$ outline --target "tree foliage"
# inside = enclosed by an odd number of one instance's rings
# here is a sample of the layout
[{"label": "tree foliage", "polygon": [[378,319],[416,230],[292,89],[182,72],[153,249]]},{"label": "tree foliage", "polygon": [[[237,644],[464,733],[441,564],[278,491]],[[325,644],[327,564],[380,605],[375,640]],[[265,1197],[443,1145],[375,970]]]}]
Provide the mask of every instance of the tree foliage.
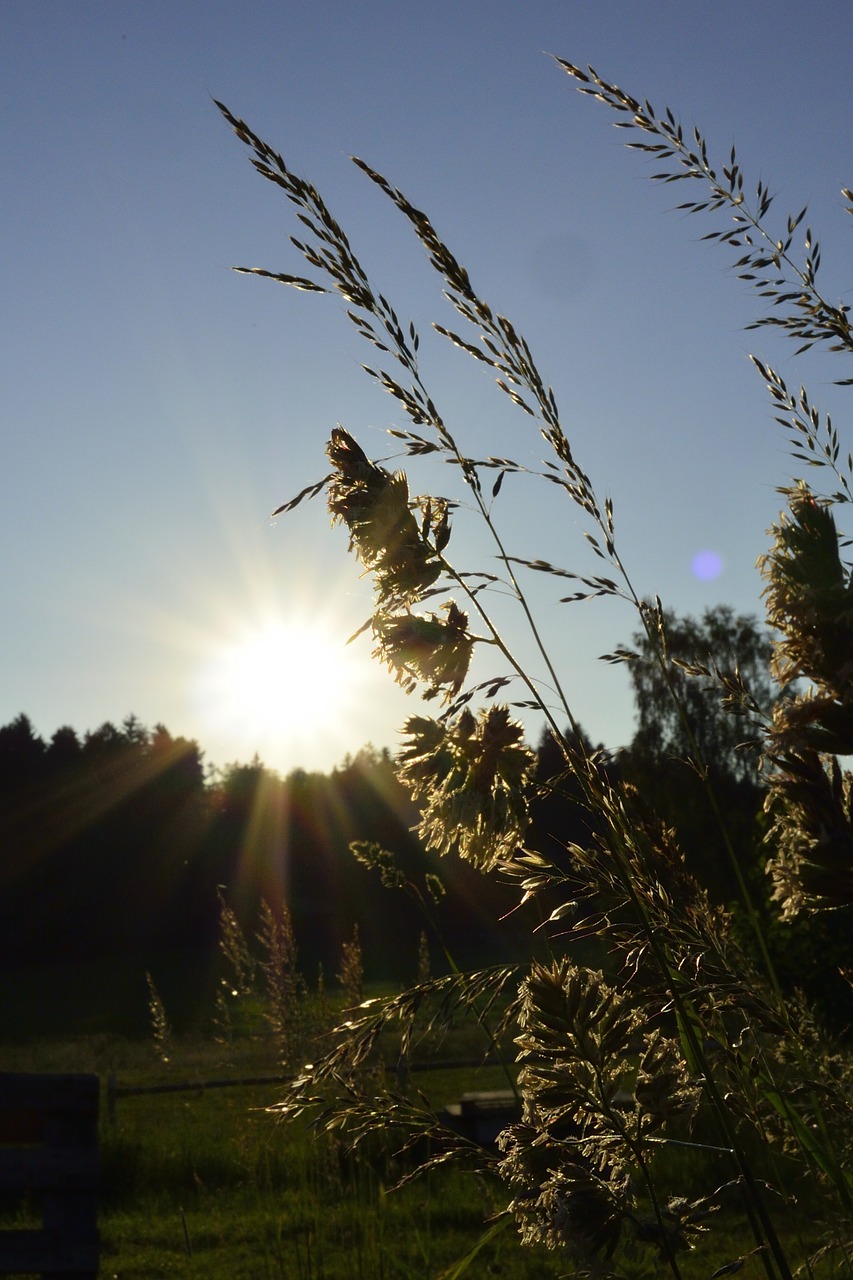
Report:
[{"label": "tree foliage", "polygon": [[[150,1000],[145,975],[149,971],[171,1021],[180,1029],[204,1016],[222,949],[224,901],[238,936],[260,937],[258,958],[279,956],[272,1006],[287,1007],[301,978],[314,979],[318,965],[335,974],[343,945],[358,925],[363,943],[365,970],[370,980],[399,981],[415,973],[423,918],[416,901],[387,894],[372,865],[359,864],[348,855],[351,842],[387,851],[399,883],[418,885],[437,900],[428,938],[435,948],[440,933],[471,961],[518,949],[521,931],[512,920],[500,927],[493,922],[510,907],[509,893],[455,858],[445,860],[440,877],[443,893],[430,894],[426,882],[438,881],[437,857],[426,853],[414,830],[420,814],[398,780],[389,754],[366,746],[327,774],[296,770],[284,779],[257,761],[208,771],[197,743],[173,737],[163,725],[150,730],[134,717],[83,734],[61,727],[47,743],[24,714],[0,728],[0,973],[59,973],[69,995],[49,989],[43,1005],[0,1002],[7,1024],[42,1030],[96,1025],[134,1032],[146,1021]],[[12,997],[22,983],[3,982],[3,995]],[[230,988],[241,985],[228,962]],[[82,980],[87,972],[98,978],[93,987]]]},{"label": "tree foliage", "polygon": [[[763,729],[768,720],[776,691],[770,675],[771,639],[753,616],[738,615],[728,606],[716,606],[697,619],[665,610],[656,636],[637,630],[626,654],[637,710],[637,728],[631,743],[618,757],[624,778],[641,792],[647,803],[675,828],[688,865],[718,904],[732,904],[739,900],[738,873],[760,888],[762,861],[760,817],[767,789],[758,769]],[[727,856],[715,810],[723,811],[733,859]]]},{"label": "tree foliage", "polygon": [[628,662],[637,713],[637,729],[631,748],[658,765],[668,757],[702,762],[736,781],[755,780],[762,724],[769,716],[776,693],[769,668],[773,642],[754,616],[738,615],[727,605],[707,609],[700,619],[664,611],[660,634],[651,639],[643,629],[633,634],[633,650]]}]

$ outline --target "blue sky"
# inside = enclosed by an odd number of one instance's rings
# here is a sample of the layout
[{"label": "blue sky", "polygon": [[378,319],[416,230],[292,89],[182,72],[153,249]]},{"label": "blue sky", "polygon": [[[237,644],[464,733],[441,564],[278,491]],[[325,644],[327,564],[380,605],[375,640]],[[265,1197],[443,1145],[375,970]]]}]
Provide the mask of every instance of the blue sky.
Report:
[{"label": "blue sky", "polygon": [[[750,188],[759,176],[776,192],[780,217],[806,203],[824,249],[824,279],[831,297],[850,302],[849,242],[839,187],[849,184],[849,74],[853,25],[849,3],[653,3],[454,0],[284,3],[70,3],[6,0],[0,12],[2,376],[3,462],[0,489],[4,566],[0,724],[25,710],[46,738],[65,723],[82,731],[129,714],[197,739],[213,765],[260,755],[273,767],[328,768],[367,741],[393,748],[400,719],[414,709],[361,652],[334,714],[308,716],[294,693],[241,714],[215,661],[271,623],[299,620],[346,638],[368,615],[371,594],[319,504],[272,523],[269,511],[325,472],[324,440],[339,421],[375,456],[389,451],[382,431],[402,416],[358,369],[369,353],[346,324],[341,304],[232,274],[235,263],[299,273],[305,268],[286,236],[298,229],[289,207],[255,173],[210,100],[220,97],[321,190],[377,284],[424,335],[424,374],[445,417],[471,453],[506,453],[535,465],[542,452],[525,416],[511,413],[485,371],[426,333],[432,319],[454,323],[433,275],[399,215],[347,159],[359,154],[428,212],[484,297],[523,331],[562,408],[564,427],[600,494],[613,496],[619,542],[638,589],[685,613],[720,602],[757,612],[761,586],[755,566],[793,464],[747,353],[755,351],[827,408],[837,405],[833,368],[818,358],[801,363],[771,334],[743,332],[760,305],[700,235],[713,226],[672,212],[684,189],[652,185],[643,159],[625,151],[611,112],[582,98],[546,53],[581,63],[701,128],[719,159],[736,140]],[[624,676],[596,657],[631,637],[635,619],[613,601],[561,607],[547,582],[536,581],[533,596],[577,714],[591,736],[614,747],[630,739],[633,714]],[[579,516],[530,487],[506,483],[497,513],[513,551],[586,569]],[[453,545],[468,568],[485,552],[461,522]],[[697,579],[690,564],[703,549],[721,557],[716,580]],[[513,618],[506,634],[526,652]]]}]

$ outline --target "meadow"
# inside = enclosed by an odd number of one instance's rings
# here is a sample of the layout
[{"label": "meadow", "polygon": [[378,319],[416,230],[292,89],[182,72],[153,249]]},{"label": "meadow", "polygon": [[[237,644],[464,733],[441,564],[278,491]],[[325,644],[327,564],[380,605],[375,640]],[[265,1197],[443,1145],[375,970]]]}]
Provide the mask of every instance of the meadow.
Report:
[{"label": "meadow", "polygon": [[[128,1040],[111,1035],[2,1045],[0,1070],[93,1071],[101,1078],[102,1199],[101,1204],[102,1275],[127,1280],[164,1276],[228,1278],[293,1277],[436,1277],[479,1242],[485,1220],[500,1208],[499,1192],[485,1180],[454,1171],[434,1172],[398,1191],[391,1189],[404,1170],[389,1149],[349,1159],[342,1144],[309,1134],[304,1125],[283,1123],[268,1110],[282,1095],[281,1084],[202,1088],[121,1096],[120,1090],[274,1076],[278,1068],[268,1037],[240,1037],[225,1045],[207,1037],[172,1040],[167,1063],[152,1040]],[[479,1274],[558,1275],[559,1270],[545,1253],[518,1266],[519,1246],[512,1230],[503,1230],[482,1250]],[[488,1068],[430,1072],[429,1093],[442,1103],[468,1088],[497,1088],[502,1082],[499,1070]],[[5,1225],[28,1225],[32,1206],[6,1208]],[[109,1081],[120,1092],[110,1106]]]},{"label": "meadow", "polygon": [[[511,1217],[499,1216],[507,1195],[496,1177],[440,1167],[401,1187],[396,1185],[411,1166],[394,1154],[395,1142],[370,1144],[352,1156],[334,1135],[311,1133],[303,1121],[282,1122],[271,1109],[284,1093],[281,1083],[203,1087],[208,1082],[274,1076],[280,1069],[270,1036],[258,1033],[235,1035],[228,1044],[200,1035],[169,1039],[167,1062],[155,1037],[134,1040],[108,1034],[0,1045],[0,1070],[97,1073],[101,1081],[101,1276],[114,1280],[154,1280],[163,1276],[190,1280],[354,1280],[448,1280],[461,1274],[541,1280],[575,1273],[564,1251],[523,1245]],[[475,1061],[483,1043],[475,1027],[454,1028],[429,1070],[410,1074],[409,1091],[420,1091],[437,1110],[466,1091],[506,1087],[503,1069],[490,1065],[441,1068],[438,1061]],[[713,1227],[681,1264],[684,1278],[708,1277],[740,1248],[741,1215],[734,1206],[717,1214]],[[32,1225],[33,1206],[6,1204],[2,1225]],[[697,1149],[692,1155],[696,1185],[705,1184],[715,1157]],[[639,1278],[657,1273],[655,1252],[638,1249],[635,1274]],[[679,1154],[677,1175],[682,1187],[691,1162]],[[122,1095],[122,1090],[164,1087],[175,1091]]]}]

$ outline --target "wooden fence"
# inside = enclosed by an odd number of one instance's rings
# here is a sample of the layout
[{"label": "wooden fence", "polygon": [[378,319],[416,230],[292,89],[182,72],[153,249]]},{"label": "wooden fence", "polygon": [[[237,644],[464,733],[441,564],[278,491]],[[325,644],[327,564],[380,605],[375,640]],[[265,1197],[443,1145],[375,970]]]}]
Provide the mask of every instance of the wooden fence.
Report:
[{"label": "wooden fence", "polygon": [[99,1242],[97,1223],[99,1172],[98,1130],[99,1078],[94,1075],[39,1075],[0,1073],[0,1192],[5,1196],[31,1198],[41,1205],[41,1228],[0,1230],[0,1275],[21,1274],[73,1280],[94,1280],[98,1272]]},{"label": "wooden fence", "polygon": [[[293,1073],[235,1078],[188,1081],[174,1081],[152,1085],[128,1086],[119,1084],[115,1076],[111,1072],[106,1081],[106,1116],[112,1124],[116,1124],[116,1105],[119,1099],[137,1096],[189,1092],[198,1093],[209,1090],[292,1083]],[[473,1070],[488,1066],[500,1065],[500,1059],[489,1056],[475,1058],[414,1063],[403,1060],[394,1065],[385,1065],[386,1073],[395,1075],[399,1086],[404,1088],[410,1073],[464,1069]]]}]

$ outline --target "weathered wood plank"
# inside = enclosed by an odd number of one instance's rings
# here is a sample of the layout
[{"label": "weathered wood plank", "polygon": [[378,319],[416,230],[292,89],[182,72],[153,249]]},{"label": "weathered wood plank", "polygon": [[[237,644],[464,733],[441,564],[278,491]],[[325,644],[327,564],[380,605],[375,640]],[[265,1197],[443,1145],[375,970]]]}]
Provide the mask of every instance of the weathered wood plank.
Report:
[{"label": "weathered wood plank", "polygon": [[44,1075],[0,1072],[0,1110],[27,1110],[71,1112],[76,1111],[97,1112],[99,1093],[99,1080],[96,1075],[78,1074]]},{"label": "weathered wood plank", "polygon": [[0,1275],[35,1274],[60,1280],[96,1280],[99,1256],[97,1219],[100,1167],[97,1126],[100,1089],[96,1075],[40,1075],[0,1073],[0,1190],[34,1197],[41,1204],[42,1224],[41,1229],[0,1231]]},{"label": "weathered wood plank", "polygon": [[99,1154],[96,1148],[76,1148],[25,1147],[0,1149],[0,1191],[25,1190],[40,1191],[47,1190],[93,1190],[98,1187],[100,1166]]}]

